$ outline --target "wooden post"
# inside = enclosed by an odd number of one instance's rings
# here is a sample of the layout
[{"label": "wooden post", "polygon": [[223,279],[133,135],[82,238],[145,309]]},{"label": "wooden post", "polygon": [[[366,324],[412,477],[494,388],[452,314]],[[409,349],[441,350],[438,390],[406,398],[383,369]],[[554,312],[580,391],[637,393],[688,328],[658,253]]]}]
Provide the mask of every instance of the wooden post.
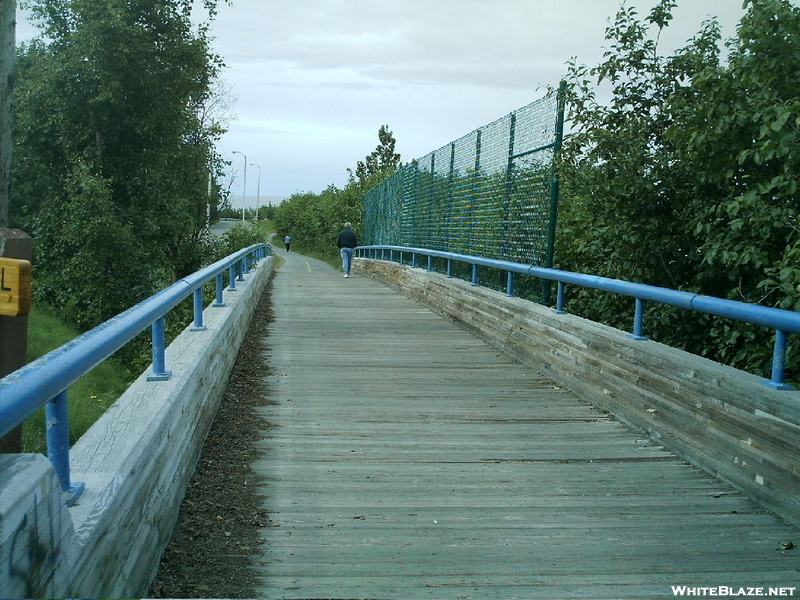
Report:
[{"label": "wooden post", "polygon": [[[18,369],[26,364],[28,320],[28,315],[13,317],[0,315],[0,378]],[[32,238],[22,231],[13,229],[0,229],[0,256],[27,260],[32,261]],[[22,446],[22,425],[0,440],[0,453],[20,453]]]},{"label": "wooden post", "polygon": [[[7,228],[9,224],[10,189],[11,185],[13,95],[16,45],[15,40],[16,12],[16,0],[1,0],[0,5],[0,256],[32,261],[32,239],[22,231]],[[26,364],[28,315],[19,317],[0,316],[0,378],[6,375]],[[22,425],[0,440],[0,453],[20,453],[22,448]]]},{"label": "wooden post", "polygon": [[15,72],[15,52],[16,0],[1,0],[0,5],[0,228],[9,227],[9,206],[12,141],[13,92]]}]

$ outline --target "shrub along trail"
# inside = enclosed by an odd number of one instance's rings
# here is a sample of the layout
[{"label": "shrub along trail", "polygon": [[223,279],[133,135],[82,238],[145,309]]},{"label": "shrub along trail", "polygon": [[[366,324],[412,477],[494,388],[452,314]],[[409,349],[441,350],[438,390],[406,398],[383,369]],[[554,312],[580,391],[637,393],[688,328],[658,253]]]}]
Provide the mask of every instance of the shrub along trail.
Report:
[{"label": "shrub along trail", "polygon": [[264,382],[269,370],[264,358],[263,343],[273,318],[270,283],[258,305],[248,333],[240,350],[219,411],[207,439],[195,473],[187,490],[173,535],[162,557],[160,568],[151,590],[151,598],[255,598],[257,573],[253,568],[262,555],[260,530],[268,525],[268,515],[256,493],[256,478],[250,466],[255,456],[254,443],[270,425],[256,414],[256,408],[269,402]]}]

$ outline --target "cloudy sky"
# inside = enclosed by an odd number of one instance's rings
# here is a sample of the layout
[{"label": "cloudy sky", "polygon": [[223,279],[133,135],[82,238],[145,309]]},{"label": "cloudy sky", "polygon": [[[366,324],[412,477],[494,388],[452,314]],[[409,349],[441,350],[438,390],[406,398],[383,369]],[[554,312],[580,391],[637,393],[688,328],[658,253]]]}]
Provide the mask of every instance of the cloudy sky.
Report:
[{"label": "cloudy sky", "polygon": [[[404,162],[424,155],[543,96],[546,86],[557,86],[571,56],[590,67],[598,63],[605,48],[604,30],[621,5],[621,0],[232,0],[230,7],[222,2],[213,29],[215,48],[227,65],[223,75],[237,101],[230,112],[235,116],[218,150],[232,161],[234,199],[241,198],[244,160],[235,150],[247,155],[247,196],[256,196],[260,166],[260,197],[285,197],[297,191],[321,191],[331,183],[341,187],[347,182],[347,171],[376,147],[378,127],[386,123],[394,133]],[[684,45],[711,15],[719,18],[725,38],[735,35],[735,27],[743,13],[741,0],[680,0],[673,21],[659,44],[665,53]],[[626,0],[644,17],[658,0]],[[30,36],[32,31],[21,12],[17,32],[18,41]]]}]

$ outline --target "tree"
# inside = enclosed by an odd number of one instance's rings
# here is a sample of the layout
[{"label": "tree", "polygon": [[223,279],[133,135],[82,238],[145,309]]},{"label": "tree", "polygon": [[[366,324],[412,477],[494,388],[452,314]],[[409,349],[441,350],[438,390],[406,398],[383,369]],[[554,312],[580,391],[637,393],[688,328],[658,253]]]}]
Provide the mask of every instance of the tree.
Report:
[{"label": "tree", "polygon": [[[557,254],[563,266],[579,267],[592,273],[670,287],[679,287],[694,266],[696,241],[686,235],[691,192],[684,183],[683,165],[675,162],[673,142],[664,135],[671,122],[667,101],[681,81],[690,81],[703,64],[717,62],[718,24],[712,20],[691,44],[675,57],[666,58],[658,54],[658,36],[671,19],[670,10],[677,4],[672,0],[662,0],[642,22],[633,8],[622,8],[605,33],[611,44],[602,63],[591,69],[572,63],[570,67],[570,92],[568,101],[575,133],[567,137],[562,154],[563,189],[565,200],[561,204],[561,226],[579,231],[587,222],[592,224],[591,230],[573,241],[562,236]],[[611,87],[612,97],[607,106],[596,99],[595,86]]]},{"label": "tree", "polygon": [[[748,0],[748,11],[738,27],[738,37],[730,42],[730,57],[726,67],[709,65],[671,99],[671,111],[675,118],[667,133],[676,148],[676,160],[689,166],[687,182],[697,191],[688,232],[700,239],[695,285],[706,294],[800,311],[800,231],[796,217],[800,208],[800,18],[800,9],[786,0]],[[722,323],[715,323],[705,331],[706,352],[713,352],[727,363],[768,374],[771,363],[772,332],[761,328]],[[800,349],[792,337],[787,357],[787,376],[797,377]]]},{"label": "tree", "polygon": [[320,194],[309,192],[295,194],[281,204],[274,213],[278,236],[291,235],[296,246],[303,250],[317,253],[330,258],[337,257],[336,236],[345,222],[351,222],[355,231],[360,231],[363,211],[363,198],[367,191],[393,173],[400,163],[400,155],[395,152],[395,139],[387,125],[382,125],[378,131],[379,145],[362,161],[358,161],[355,175],[350,169],[349,181],[343,190],[331,185]]},{"label": "tree", "polygon": [[11,161],[12,155],[11,126],[13,112],[13,86],[15,70],[14,66],[15,56],[14,48],[15,44],[15,21],[16,1],[4,1],[0,7],[0,228],[8,227]]},{"label": "tree", "polygon": [[358,182],[364,184],[371,180],[376,174],[385,177],[396,169],[400,165],[401,156],[395,152],[395,146],[396,142],[392,132],[388,129],[388,125],[382,125],[378,131],[379,144],[374,151],[367,156],[364,161],[358,161],[355,173]]},{"label": "tree", "polygon": [[[575,133],[566,140],[562,157],[563,192],[557,257],[564,268],[785,308],[800,308],[800,251],[797,222],[800,145],[800,10],[787,0],[749,0],[736,38],[728,43],[728,63],[721,61],[719,27],[712,18],[683,49],[668,58],[657,55],[658,33],[669,23],[675,0],[662,0],[642,22],[633,9],[622,9],[606,32],[611,44],[602,63],[592,69],[572,63],[570,67],[571,111]],[[738,367],[762,373],[769,372],[772,331],[661,308],[648,312],[648,335]],[[573,300],[570,309],[623,328],[630,327],[631,302],[583,290]],[[594,85],[610,86],[613,97],[607,106],[596,101]],[[790,348],[787,372],[797,365],[797,349]]]},{"label": "tree", "polygon": [[[200,265],[200,246],[197,242],[206,224],[209,170],[222,168],[213,146],[223,128],[203,110],[213,97],[211,86],[222,63],[210,50],[207,24],[196,28],[191,21],[192,0],[31,0],[30,5],[44,36],[19,50],[16,140],[17,154],[14,177],[16,203],[11,215],[16,224],[28,227],[36,240],[62,241],[82,230],[73,220],[88,218],[84,210],[63,211],[65,207],[78,208],[75,201],[90,202],[98,210],[105,205],[107,213],[94,219],[111,219],[131,245],[128,253],[110,247],[86,258],[109,283],[105,293],[91,298],[113,314]],[[63,263],[56,262],[58,244],[40,244],[37,278],[40,297],[62,306],[66,301],[56,289]],[[146,285],[130,285],[127,261],[131,255],[139,258],[137,273],[147,272]],[[208,0],[204,4],[213,15],[215,2]],[[91,189],[103,194],[91,198],[84,192]],[[117,286],[130,290],[126,293],[112,292]],[[87,291],[76,290],[78,301]],[[60,214],[60,219],[43,218]]]},{"label": "tree", "polygon": [[691,184],[701,193],[694,205],[689,229],[703,240],[698,251],[702,261],[698,282],[707,292],[749,302],[760,302],[800,311],[799,235],[797,216],[800,202],[800,9],[785,0],[756,0],[748,3],[749,9],[739,26],[737,39],[733,40],[727,67],[709,66],[695,77],[691,87],[684,88],[670,100],[674,120],[667,133],[676,146],[676,159],[691,166]]}]

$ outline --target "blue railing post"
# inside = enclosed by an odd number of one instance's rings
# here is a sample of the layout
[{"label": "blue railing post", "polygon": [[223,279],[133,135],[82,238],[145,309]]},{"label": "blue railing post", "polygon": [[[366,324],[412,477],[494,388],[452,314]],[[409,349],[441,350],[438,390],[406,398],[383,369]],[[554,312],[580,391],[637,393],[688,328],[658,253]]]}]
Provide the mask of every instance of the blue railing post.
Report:
[{"label": "blue railing post", "polygon": [[433,258],[432,256],[428,256],[428,262],[427,269],[430,273],[431,272],[433,271]]},{"label": "blue railing post", "polygon": [[239,260],[236,266],[238,271],[238,275],[237,280],[240,281],[244,281],[244,259],[240,259],[242,260]]},{"label": "blue railing post", "polygon": [[233,263],[229,268],[229,284],[228,291],[236,291],[236,263]]},{"label": "blue railing post", "polygon": [[82,482],[71,485],[69,457],[70,446],[69,441],[68,393],[66,389],[46,403],[46,432],[48,457],[53,465],[62,490],[67,495],[66,502],[68,506],[72,506],[86,487]]},{"label": "blue railing post", "polygon": [[153,362],[152,373],[146,377],[148,381],[164,381],[170,378],[171,372],[167,371],[165,361],[166,337],[165,317],[163,315],[153,323],[151,327],[152,335],[152,354]]},{"label": "blue railing post", "polygon": [[[772,328],[777,331],[773,359],[773,370],[772,379],[763,383],[778,390],[793,390],[792,386],[783,383],[786,357],[786,339],[789,334],[800,334],[800,316],[797,312],[756,305],[626,281],[563,271],[556,269],[449,252],[419,248],[384,245],[369,246],[374,249],[388,250],[393,261],[395,251],[399,256],[399,264],[405,265],[403,253],[412,252],[411,266],[416,266],[418,254],[430,257],[447,260],[447,278],[453,278],[453,261],[472,265],[472,286],[480,286],[478,268],[483,266],[507,271],[511,281],[511,273],[517,273],[557,282],[558,294],[555,313],[564,314],[566,284],[601,290],[634,298],[636,302],[633,331],[629,337],[638,340],[648,340],[644,333],[644,320],[645,306],[648,301]],[[506,292],[514,293],[509,280]]]},{"label": "blue railing post", "polygon": [[514,273],[510,271],[507,274],[507,282],[506,297],[513,297]]},{"label": "blue railing post", "polygon": [[776,330],[773,354],[772,373],[770,381],[763,382],[763,384],[774,389],[786,391],[795,389],[794,387],[784,383],[784,373],[787,344],[787,333],[781,330]]},{"label": "blue railing post", "polygon": [[224,307],[223,294],[224,282],[222,272],[216,276],[216,296],[215,303],[212,305],[215,307]]},{"label": "blue railing post", "polygon": [[559,281],[557,285],[557,299],[556,314],[566,314],[566,311],[564,310],[565,296],[565,286],[564,282]]},{"label": "blue railing post", "polygon": [[194,291],[194,324],[191,330],[196,331],[205,330],[203,317],[204,307],[204,291],[202,286]]},{"label": "blue railing post", "polygon": [[250,255],[248,254],[244,257],[243,262],[243,274],[249,274],[250,272]]},{"label": "blue railing post", "polygon": [[[68,388],[78,379],[149,327],[152,335],[153,369],[146,379],[153,381],[168,379],[172,374],[166,370],[166,314],[194,292],[195,325],[203,325],[203,286],[216,277],[216,306],[223,306],[224,272],[228,269],[232,275],[231,281],[235,283],[235,269],[242,256],[265,255],[266,244],[258,244],[233,254],[181,280],[82,336],[80,344],[66,344],[0,380],[0,438],[45,406],[48,454],[64,492],[64,499],[68,505],[73,505],[85,487],[83,483],[70,482],[69,464]],[[52,390],[64,390],[54,398]]]},{"label": "blue railing post", "polygon": [[639,298],[636,298],[635,312],[634,325],[634,329],[633,333],[630,337],[635,340],[647,340],[648,338],[643,335],[643,325],[645,301]]}]

